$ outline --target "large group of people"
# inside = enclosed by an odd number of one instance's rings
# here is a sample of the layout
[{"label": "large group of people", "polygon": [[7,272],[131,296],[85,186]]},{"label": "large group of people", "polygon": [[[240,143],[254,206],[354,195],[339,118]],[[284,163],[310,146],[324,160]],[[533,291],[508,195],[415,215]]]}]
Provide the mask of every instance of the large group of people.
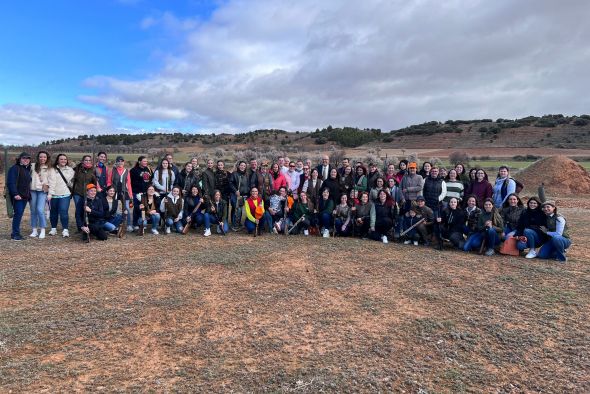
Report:
[{"label": "large group of people", "polygon": [[375,163],[352,162],[349,158],[333,164],[327,155],[315,166],[308,160],[291,161],[279,156],[275,162],[239,161],[231,172],[226,169],[224,161],[207,160],[205,168],[201,168],[196,157],[179,168],[174,162],[171,154],[166,155],[153,171],[146,156],[140,156],[132,167],[128,168],[123,157],[118,156],[110,167],[106,152],[100,152],[94,161],[90,155],[83,156],[81,162],[73,167],[65,154],[59,154],[52,160],[48,152],[40,150],[32,164],[30,155],[23,151],[8,172],[7,185],[14,211],[11,238],[16,241],[22,240],[21,221],[28,203],[31,211],[31,238],[45,239],[46,235],[57,236],[59,221],[62,237],[69,237],[69,203],[74,200],[76,228],[83,239],[107,240],[110,234],[135,233],[143,236],[148,229],[154,235],[175,233],[186,234],[192,229],[200,229],[205,237],[243,230],[251,234],[293,234],[366,238],[386,243],[396,240],[408,245],[429,245],[442,250],[446,242],[454,248],[466,251],[477,250],[489,257],[498,251],[502,242],[508,242],[528,258],[536,257],[566,261],[566,252],[571,244],[566,222],[553,201],[541,201],[536,195],[528,198],[525,206],[518,194],[520,185],[511,177],[508,166],[500,166],[493,181],[482,168],[466,169],[462,163],[446,170],[425,161],[418,170],[418,163],[405,160],[389,164],[381,171]]}]

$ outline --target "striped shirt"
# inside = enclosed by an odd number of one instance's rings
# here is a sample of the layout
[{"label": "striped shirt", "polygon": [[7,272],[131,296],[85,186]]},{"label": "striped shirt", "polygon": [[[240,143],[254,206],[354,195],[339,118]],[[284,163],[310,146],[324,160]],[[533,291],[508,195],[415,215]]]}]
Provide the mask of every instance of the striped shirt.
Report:
[{"label": "striped shirt", "polygon": [[453,181],[447,180],[446,183],[447,189],[447,193],[445,199],[443,200],[447,202],[453,197],[457,198],[460,202],[463,198],[464,192],[464,187],[463,183],[459,180]]}]

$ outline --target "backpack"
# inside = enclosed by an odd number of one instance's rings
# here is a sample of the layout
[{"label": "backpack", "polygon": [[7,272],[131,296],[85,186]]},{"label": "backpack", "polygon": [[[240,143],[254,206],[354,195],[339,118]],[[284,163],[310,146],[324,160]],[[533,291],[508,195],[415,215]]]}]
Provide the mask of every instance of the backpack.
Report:
[{"label": "backpack", "polygon": [[524,184],[517,180],[511,177],[508,177],[503,183],[501,190],[501,195],[504,200],[505,196],[506,198],[508,183],[509,178],[515,182],[515,193],[518,194],[524,189]]}]

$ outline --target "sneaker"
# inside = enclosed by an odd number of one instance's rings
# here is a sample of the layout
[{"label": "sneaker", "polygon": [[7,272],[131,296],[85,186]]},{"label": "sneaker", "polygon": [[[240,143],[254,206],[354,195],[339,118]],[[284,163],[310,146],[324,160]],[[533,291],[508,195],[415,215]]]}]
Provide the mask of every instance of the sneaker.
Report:
[{"label": "sneaker", "polygon": [[127,228],[127,232],[133,232],[135,230],[139,230],[139,226],[138,225],[136,229],[134,226],[128,225]]},{"label": "sneaker", "polygon": [[204,235],[206,237],[207,237],[211,236],[211,232],[209,228],[207,228],[206,230],[205,228]]},{"label": "sneaker", "polygon": [[62,237],[67,238],[71,235],[69,235],[69,231],[68,229],[64,229],[62,232]]},{"label": "sneaker", "polygon": [[39,233],[39,237],[37,238],[41,239],[44,239],[46,236],[45,230],[46,229],[42,228]]},{"label": "sneaker", "polygon": [[303,231],[304,236],[308,236],[309,234],[309,229],[308,231],[307,229]]},{"label": "sneaker", "polygon": [[410,240],[406,240],[405,242],[404,240],[404,245],[408,245],[412,243],[412,241]]},{"label": "sneaker", "polygon": [[37,229],[35,228],[29,236],[32,237],[37,237],[38,235]]},{"label": "sneaker", "polygon": [[152,234],[154,235],[158,235],[159,233],[157,229],[153,228],[151,231]]},{"label": "sneaker", "polygon": [[387,236],[383,235],[382,237],[382,241],[385,245],[386,244],[388,243],[388,239]]},{"label": "sneaker", "polygon": [[165,232],[166,234],[170,234],[171,232],[171,231],[170,227],[166,226],[165,228]]},{"label": "sneaker", "polygon": [[51,228],[50,232],[49,233],[50,236],[54,236],[57,235],[57,229],[55,228]]},{"label": "sneaker", "polygon": [[485,255],[487,256],[491,256],[495,255],[495,252],[493,248],[490,248],[486,250]]},{"label": "sneaker", "polygon": [[420,245],[419,244],[418,241],[413,241],[413,245],[416,246]]},{"label": "sneaker", "polygon": [[531,249],[527,254],[525,257],[525,258],[530,259],[534,258],[538,255],[537,254],[535,249]]},{"label": "sneaker", "polygon": [[133,231],[135,231],[139,230],[139,226],[133,226]]},{"label": "sneaker", "polygon": [[329,238],[329,231],[328,229],[324,229],[322,233],[324,238]]},{"label": "sneaker", "polygon": [[14,241],[22,241],[23,239],[21,235],[20,234],[16,234],[18,235],[11,236],[11,239]]}]

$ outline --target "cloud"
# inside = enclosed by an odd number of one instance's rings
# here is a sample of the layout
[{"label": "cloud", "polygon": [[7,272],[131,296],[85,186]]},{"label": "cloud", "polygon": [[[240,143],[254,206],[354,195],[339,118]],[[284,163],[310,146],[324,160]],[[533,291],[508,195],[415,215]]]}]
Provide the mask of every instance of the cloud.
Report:
[{"label": "cloud", "polygon": [[1,105],[0,110],[0,139],[3,144],[37,144],[43,141],[70,137],[84,134],[105,133],[113,129],[111,121],[107,118],[84,110],[69,108],[55,108],[33,105]]},{"label": "cloud", "polygon": [[496,1],[433,1],[368,0],[361,2],[291,0],[224,1],[208,21],[182,20],[169,13],[143,19],[143,28],[182,30],[183,44],[180,55],[169,54],[164,67],[149,78],[138,80],[103,79],[95,84],[96,94],[81,98],[86,102],[99,105],[132,119],[172,121],[212,128],[224,125],[235,128],[280,127],[291,129],[310,129],[329,124],[391,129],[422,121],[482,117],[511,117],[548,113],[582,113],[589,108],[587,66],[590,62],[590,29],[583,19],[590,11],[590,2],[573,0],[564,6],[550,0]]},{"label": "cloud", "polygon": [[199,18],[179,18],[171,12],[163,12],[148,16],[146,16],[140,23],[140,27],[145,30],[159,26],[168,31],[169,32],[181,32],[193,30],[199,26],[200,20]]}]

